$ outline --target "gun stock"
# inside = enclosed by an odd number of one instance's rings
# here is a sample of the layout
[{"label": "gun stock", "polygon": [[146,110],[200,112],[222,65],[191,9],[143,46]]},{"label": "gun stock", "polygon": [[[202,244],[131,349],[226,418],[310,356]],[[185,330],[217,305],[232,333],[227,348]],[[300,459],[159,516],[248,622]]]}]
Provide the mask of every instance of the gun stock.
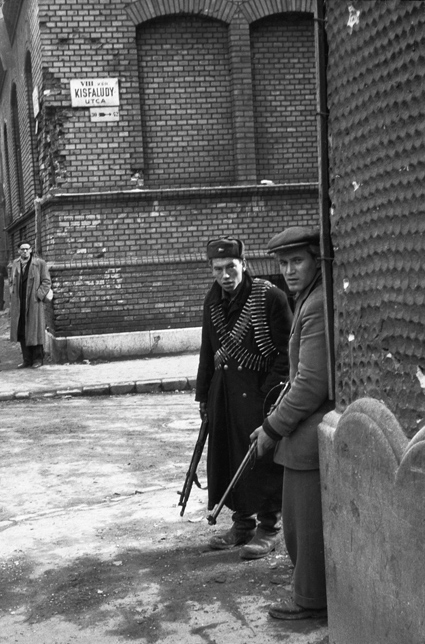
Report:
[{"label": "gun stock", "polygon": [[208,420],[206,414],[202,420],[202,421],[198,436],[188,470],[186,476],[182,491],[177,493],[181,495],[177,506],[183,506],[180,512],[180,516],[183,516],[185,511],[188,500],[194,483],[201,489],[203,489],[199,482],[197,474],[197,468],[202,455],[205,444],[208,434]]}]

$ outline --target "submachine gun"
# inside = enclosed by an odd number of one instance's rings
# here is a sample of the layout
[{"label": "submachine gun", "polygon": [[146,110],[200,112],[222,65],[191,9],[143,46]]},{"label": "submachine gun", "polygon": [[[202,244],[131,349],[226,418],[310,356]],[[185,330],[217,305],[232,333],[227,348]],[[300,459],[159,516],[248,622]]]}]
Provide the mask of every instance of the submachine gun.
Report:
[{"label": "submachine gun", "polygon": [[204,414],[202,420],[198,436],[188,470],[186,476],[182,491],[177,493],[181,495],[177,506],[183,506],[180,512],[180,516],[183,516],[185,511],[188,500],[194,483],[201,489],[205,489],[200,485],[197,473],[197,468],[202,455],[208,434],[208,419],[206,414]]}]

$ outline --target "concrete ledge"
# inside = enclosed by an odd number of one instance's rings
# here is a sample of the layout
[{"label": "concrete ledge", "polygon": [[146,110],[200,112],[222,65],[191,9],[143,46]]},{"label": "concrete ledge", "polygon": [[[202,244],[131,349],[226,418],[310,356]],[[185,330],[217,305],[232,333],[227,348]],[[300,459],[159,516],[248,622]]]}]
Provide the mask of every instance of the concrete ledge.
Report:
[{"label": "concrete ledge", "polygon": [[330,644],[424,644],[425,622],[425,533],[424,510],[425,488],[425,427],[409,443],[394,415],[379,401],[366,398],[351,404],[342,415],[332,412],[326,416],[319,429],[320,458],[327,578],[329,637]]},{"label": "concrete ledge", "polygon": [[100,359],[105,360],[114,360],[144,356],[165,355],[199,351],[201,340],[201,327],[189,327],[191,328],[158,330],[124,333],[115,333],[99,335],[76,336],[62,337],[57,338],[46,330],[45,348],[54,363],[61,363]]}]

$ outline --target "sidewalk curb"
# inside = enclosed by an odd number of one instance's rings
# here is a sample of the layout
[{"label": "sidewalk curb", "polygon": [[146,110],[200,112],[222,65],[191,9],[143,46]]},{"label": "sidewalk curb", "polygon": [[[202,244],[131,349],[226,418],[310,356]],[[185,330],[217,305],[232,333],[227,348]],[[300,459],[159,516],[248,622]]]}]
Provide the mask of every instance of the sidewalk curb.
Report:
[{"label": "sidewalk curb", "polygon": [[14,400],[23,400],[37,398],[45,398],[66,397],[89,396],[124,395],[130,394],[161,393],[179,391],[192,391],[195,389],[196,377],[192,377],[156,379],[143,381],[139,380],[135,381],[116,382],[107,384],[95,384],[69,388],[37,390],[31,391],[18,391],[4,394],[0,393],[0,402]]}]

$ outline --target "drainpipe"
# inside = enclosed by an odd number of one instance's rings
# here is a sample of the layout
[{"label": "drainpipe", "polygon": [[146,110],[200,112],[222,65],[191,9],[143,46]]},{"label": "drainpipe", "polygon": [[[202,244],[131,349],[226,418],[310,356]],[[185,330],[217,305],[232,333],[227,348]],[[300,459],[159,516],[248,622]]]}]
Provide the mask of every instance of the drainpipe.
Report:
[{"label": "drainpipe", "polygon": [[326,333],[329,399],[335,400],[335,363],[333,287],[332,270],[333,251],[331,242],[330,219],[329,180],[328,155],[328,121],[326,63],[327,50],[325,24],[325,0],[316,0],[315,25],[316,71],[316,83],[318,130],[319,207],[321,257],[324,293],[325,321]]},{"label": "drainpipe", "polygon": [[42,212],[41,209],[41,199],[37,196],[34,200],[35,225],[35,246],[37,254],[42,254],[41,233],[41,216]]}]

